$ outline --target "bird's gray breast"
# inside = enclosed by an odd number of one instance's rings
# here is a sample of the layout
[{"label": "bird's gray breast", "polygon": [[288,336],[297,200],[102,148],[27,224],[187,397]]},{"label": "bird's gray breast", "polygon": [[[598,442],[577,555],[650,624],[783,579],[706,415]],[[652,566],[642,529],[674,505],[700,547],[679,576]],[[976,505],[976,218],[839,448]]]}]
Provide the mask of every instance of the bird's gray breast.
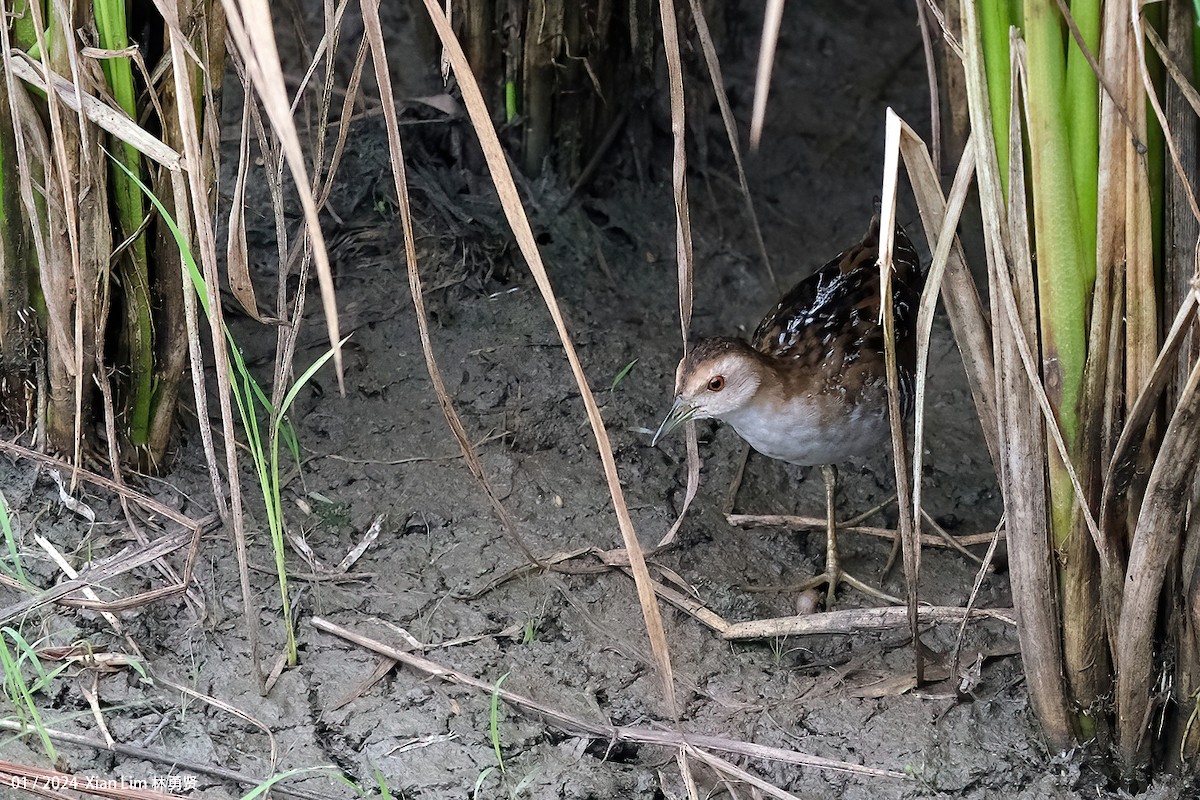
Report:
[{"label": "bird's gray breast", "polygon": [[767,457],[803,466],[834,464],[875,454],[887,441],[889,434],[887,415],[881,409],[861,407],[842,409],[837,413],[824,413],[820,405],[795,401],[783,413],[765,414],[748,411],[731,415],[725,419],[750,446]]}]

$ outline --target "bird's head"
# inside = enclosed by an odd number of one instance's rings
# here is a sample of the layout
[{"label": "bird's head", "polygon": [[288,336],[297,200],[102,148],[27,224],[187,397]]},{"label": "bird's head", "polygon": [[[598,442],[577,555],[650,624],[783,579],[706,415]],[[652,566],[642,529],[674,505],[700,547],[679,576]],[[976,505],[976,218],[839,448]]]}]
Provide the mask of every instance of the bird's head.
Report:
[{"label": "bird's head", "polygon": [[761,356],[742,340],[731,338],[713,338],[700,341],[688,353],[677,368],[674,405],[655,434],[652,445],[688,420],[711,418],[725,419],[743,409],[751,403],[763,380],[763,366]]}]

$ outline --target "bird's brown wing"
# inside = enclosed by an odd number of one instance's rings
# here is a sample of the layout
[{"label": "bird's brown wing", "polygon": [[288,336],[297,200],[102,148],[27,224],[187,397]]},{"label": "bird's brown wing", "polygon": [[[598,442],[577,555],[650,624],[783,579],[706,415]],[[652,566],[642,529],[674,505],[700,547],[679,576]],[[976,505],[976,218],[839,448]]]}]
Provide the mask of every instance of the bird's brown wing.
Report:
[{"label": "bird's brown wing", "polygon": [[756,350],[777,358],[799,357],[804,349],[827,334],[846,329],[848,325],[847,314],[867,300],[872,286],[878,294],[878,275],[871,276],[874,255],[859,244],[839,255],[793,287],[763,319],[752,336],[751,343]]},{"label": "bird's brown wing", "polygon": [[[841,369],[823,370],[853,384],[856,372],[874,370],[872,364],[882,359],[884,346],[883,329],[879,322],[878,218],[874,218],[867,234],[860,243],[841,253],[788,292],[759,325],[751,340],[752,347],[766,355],[791,362],[797,370],[817,371],[824,365],[840,364]],[[892,288],[898,359],[902,370],[911,372],[915,351],[914,324],[924,279],[918,256],[905,232],[897,226],[894,250]]]}]

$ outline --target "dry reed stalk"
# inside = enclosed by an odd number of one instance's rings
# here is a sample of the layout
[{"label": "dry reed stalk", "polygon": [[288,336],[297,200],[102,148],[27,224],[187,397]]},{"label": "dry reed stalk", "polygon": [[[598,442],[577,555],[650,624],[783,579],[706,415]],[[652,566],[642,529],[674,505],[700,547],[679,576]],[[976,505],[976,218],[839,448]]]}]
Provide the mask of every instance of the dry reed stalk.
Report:
[{"label": "dry reed stalk", "polygon": [[597,446],[620,529],[628,553],[646,628],[663,687],[665,710],[671,718],[679,714],[668,646],[661,618],[640,544],[628,510],[608,435],[559,307],[505,156],[478,85],[446,17],[435,0],[425,0],[425,5],[460,85],[465,105],[487,161],[492,179],[507,219],[549,311],[580,391]]},{"label": "dry reed stalk", "polygon": [[746,207],[746,211],[765,270],[772,287],[778,292],[782,291],[773,270],[747,180],[736,123],[731,109],[720,66],[720,62],[700,0],[688,0],[711,83],[718,105],[738,177],[739,184]]},{"label": "dry reed stalk", "polygon": [[[668,70],[673,149],[672,158],[672,193],[676,222],[676,252],[679,317],[683,349],[686,355],[692,313],[694,260],[687,181],[686,137],[687,132],[685,97],[677,18],[674,0],[660,0],[659,6],[664,48]],[[684,501],[676,520],[659,543],[659,547],[670,545],[683,524],[686,513],[697,493],[699,484],[700,462],[697,436],[694,422],[688,421],[685,427],[688,470]]]},{"label": "dry reed stalk", "polygon": [[362,8],[366,39],[370,44],[373,66],[383,108],[392,164],[392,170],[402,225],[408,276],[424,358],[439,405],[471,471],[515,545],[532,563],[541,563],[522,538],[516,521],[501,501],[493,487],[454,407],[433,352],[418,263],[404,157],[391,87],[391,81],[381,23],[378,14],[378,0],[363,0]]},{"label": "dry reed stalk", "polygon": [[768,0],[765,7],[763,29],[760,39],[760,48],[755,80],[755,88],[750,131],[750,147],[752,152],[757,151],[762,137],[774,58],[780,30],[784,8],[784,0]]},{"label": "dry reed stalk", "polygon": [[[901,498],[915,497],[908,462],[901,405],[900,380],[896,356],[893,298],[891,284],[901,143],[904,124],[890,108],[887,116],[878,266],[880,273],[880,305],[884,336],[889,422],[897,495]],[[918,686],[924,682],[924,653],[920,638],[918,611],[921,552],[919,521],[921,511],[906,502],[898,502],[900,542],[906,587],[906,597],[916,679]]]},{"label": "dry reed stalk", "polygon": [[571,734],[611,741],[625,741],[657,746],[676,748],[689,746],[782,763],[874,778],[905,779],[906,775],[899,771],[883,769],[806,754],[791,750],[715,736],[633,726],[618,726],[586,720],[510,690],[497,687],[493,684],[413,653],[393,647],[319,617],[313,617],[311,621],[316,629],[338,637],[405,665],[410,668],[445,682],[469,688],[488,696],[495,694],[521,712],[537,715],[543,722]]},{"label": "dry reed stalk", "polygon": [[[297,187],[311,187],[299,137],[293,120],[276,44],[269,6],[266,0],[223,0],[231,38],[235,43],[280,144],[281,150]],[[304,214],[306,233],[311,242],[330,344],[334,354],[333,360],[340,392],[345,392],[338,317],[332,275],[315,199],[310,191],[300,190],[298,194]]]},{"label": "dry reed stalk", "polygon": [[[266,687],[259,654],[258,617],[249,578],[247,542],[230,385],[231,368],[226,347],[216,252],[216,237],[212,222],[208,185],[201,170],[203,163],[192,68],[202,66],[181,26],[179,3],[166,0],[159,6],[168,32],[176,113],[186,165],[186,191],[180,181],[172,182],[177,219],[191,220],[195,226],[186,241],[198,244],[198,260],[205,282],[207,316],[211,346],[218,377],[217,385],[227,476],[230,492],[230,518],[239,570],[239,580],[247,632],[255,674],[260,690],[265,693]],[[189,350],[192,355],[194,384],[203,381],[201,357],[197,339],[199,321],[195,314],[195,301],[189,277],[185,272],[181,277],[185,302],[190,302],[189,325],[196,325],[197,334],[189,333]],[[238,47],[243,50],[248,46],[243,40]]]}]

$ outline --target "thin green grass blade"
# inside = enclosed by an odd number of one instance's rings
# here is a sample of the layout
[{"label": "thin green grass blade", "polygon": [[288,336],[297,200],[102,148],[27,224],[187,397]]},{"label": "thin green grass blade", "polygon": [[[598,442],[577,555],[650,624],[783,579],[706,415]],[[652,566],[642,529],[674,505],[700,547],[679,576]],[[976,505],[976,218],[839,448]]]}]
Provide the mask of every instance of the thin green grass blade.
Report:
[{"label": "thin green grass blade", "polygon": [[0,532],[3,536],[8,556],[8,561],[0,560],[0,571],[12,578],[27,586],[32,586],[23,569],[19,549],[9,513],[6,499],[0,491]]},{"label": "thin green grass blade", "polygon": [[385,778],[379,769],[375,767],[374,772],[375,781],[380,793],[381,800],[392,800],[393,796],[391,793]]},{"label": "thin green grass blade", "polygon": [[27,659],[42,676],[46,675],[38,658],[21,635],[11,628],[7,627],[2,630],[13,642],[18,654],[15,658],[4,636],[0,636],[0,665],[4,670],[3,686],[5,694],[21,719],[37,733],[45,753],[52,763],[57,762],[57,754],[33,697],[33,693],[22,672],[22,665]]},{"label": "thin green grass blade", "polygon": [[[281,611],[285,627],[289,665],[296,665],[298,658],[294,627],[291,612],[286,569],[277,452],[277,442],[272,442],[270,460],[258,419],[255,402],[273,422],[279,419],[269,399],[252,375],[237,344],[227,326],[222,326],[230,358],[230,388],[239,412],[258,478],[275,558],[281,601]],[[115,158],[114,163],[124,171],[152,203],[173,235],[205,315],[211,315],[206,283],[191,251],[190,245],[161,201],[144,183]]]},{"label": "thin green grass blade", "polygon": [[614,377],[610,387],[610,392],[615,391],[618,386],[625,380],[632,371],[639,359],[635,358],[621,369]]},{"label": "thin green grass blade", "polygon": [[501,750],[499,728],[500,688],[510,674],[505,672],[496,682],[492,691],[489,721],[489,729],[497,764],[501,774],[507,774]]},{"label": "thin green grass blade", "polygon": [[310,775],[316,773],[324,773],[343,784],[357,791],[359,787],[340,773],[333,766],[318,766],[292,769],[275,775],[256,786],[242,796],[239,800],[254,800],[265,795],[269,790],[281,781],[304,775]]},{"label": "thin green grass blade", "polygon": [[480,792],[486,780],[492,773],[496,771],[496,767],[490,766],[481,771],[477,778],[472,791],[472,800],[479,800],[480,796]]}]

